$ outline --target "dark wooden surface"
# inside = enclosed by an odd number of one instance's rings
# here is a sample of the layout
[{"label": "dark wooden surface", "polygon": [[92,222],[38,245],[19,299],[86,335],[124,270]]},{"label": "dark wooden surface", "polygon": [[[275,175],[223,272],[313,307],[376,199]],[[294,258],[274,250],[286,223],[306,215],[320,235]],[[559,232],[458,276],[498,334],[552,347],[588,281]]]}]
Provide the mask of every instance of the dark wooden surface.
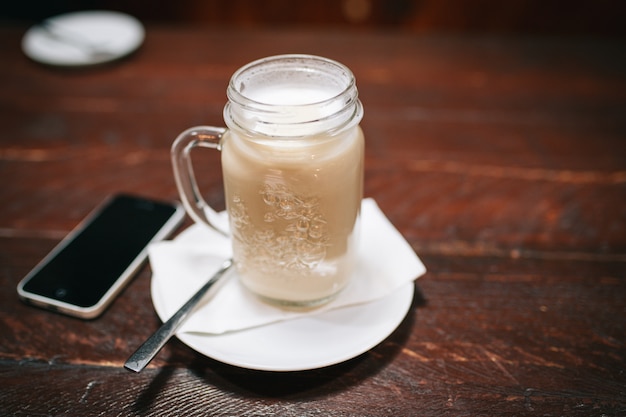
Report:
[{"label": "dark wooden surface", "polygon": [[[456,415],[620,416],[626,414],[625,290],[626,286],[626,44],[620,40],[596,39],[415,36],[406,34],[297,31],[235,31],[148,27],[146,42],[138,53],[122,62],[88,70],[60,70],[35,64],[22,55],[19,45],[25,27],[0,27],[0,415],[190,415],[371,416]],[[255,58],[285,52],[315,53],[342,61],[355,72],[365,108],[366,159],[365,194],[375,199],[427,265],[428,273],[416,282],[416,295],[408,316],[390,337],[367,353],[342,364],[309,372],[275,373],[249,371],[215,362],[172,340],[144,373],[133,375],[121,367],[126,358],[160,324],[149,298],[150,266],[146,267],[100,319],[83,321],[28,307],[19,301],[14,287],[29,269],[108,194],[123,191],[167,199],[177,197],[169,161],[169,147],[176,134],[195,124],[221,124],[226,82],[234,69]],[[221,177],[207,154],[208,164],[197,169],[209,202],[223,208]]]},{"label": "dark wooden surface", "polygon": [[159,7],[146,7],[145,2],[122,0],[49,0],[37,2],[37,7],[33,7],[33,1],[7,1],[0,10],[0,18],[35,22],[55,15],[88,8],[120,11],[134,15],[144,22],[243,28],[303,28],[355,30],[390,29],[418,33],[500,34],[587,35],[626,36],[626,4],[621,0],[569,0],[565,3],[561,0],[472,0],[323,0],[295,2],[291,0],[186,0],[159,2]]}]

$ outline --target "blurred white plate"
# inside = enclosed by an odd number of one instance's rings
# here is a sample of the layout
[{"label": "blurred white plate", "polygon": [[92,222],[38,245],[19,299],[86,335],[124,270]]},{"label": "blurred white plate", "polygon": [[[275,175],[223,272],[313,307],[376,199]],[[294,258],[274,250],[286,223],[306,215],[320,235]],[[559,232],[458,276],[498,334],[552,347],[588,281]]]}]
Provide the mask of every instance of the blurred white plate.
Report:
[{"label": "blurred white plate", "polygon": [[[404,319],[412,302],[414,291],[414,282],[409,282],[389,296],[373,302],[342,308],[311,316],[271,324],[255,328],[218,335],[183,333],[177,333],[177,337],[189,347],[204,355],[224,363],[244,368],[269,371],[298,371],[314,369],[332,365],[351,359],[373,348],[389,336]],[[162,320],[167,320],[175,311],[165,311],[167,293],[158,292],[157,286],[152,285],[152,299],[156,312]]]},{"label": "blurred white plate", "polygon": [[34,60],[48,65],[69,66],[81,66],[98,64],[116,60],[129,54],[138,48],[144,40],[145,33],[143,25],[135,18],[126,14],[110,11],[85,11],[65,14],[50,18],[40,24],[33,26],[27,31],[22,40],[22,48],[25,54]]}]

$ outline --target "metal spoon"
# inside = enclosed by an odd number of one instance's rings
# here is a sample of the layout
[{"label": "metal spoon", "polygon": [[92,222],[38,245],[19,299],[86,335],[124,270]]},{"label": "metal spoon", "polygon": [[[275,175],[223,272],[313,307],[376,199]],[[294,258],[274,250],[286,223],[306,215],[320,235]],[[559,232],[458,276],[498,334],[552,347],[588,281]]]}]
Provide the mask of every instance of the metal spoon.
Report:
[{"label": "metal spoon", "polygon": [[140,346],[129,358],[123,366],[127,369],[136,372],[140,372],[151,361],[187,318],[195,307],[208,291],[230,268],[233,264],[232,260],[227,260],[221,267],[183,306]]},{"label": "metal spoon", "polygon": [[63,44],[71,46],[87,56],[91,59],[97,60],[102,59],[107,59],[115,56],[115,53],[110,51],[107,47],[108,41],[95,42],[86,38],[84,34],[66,27],[51,20],[45,20],[39,24],[39,27],[51,38]]}]

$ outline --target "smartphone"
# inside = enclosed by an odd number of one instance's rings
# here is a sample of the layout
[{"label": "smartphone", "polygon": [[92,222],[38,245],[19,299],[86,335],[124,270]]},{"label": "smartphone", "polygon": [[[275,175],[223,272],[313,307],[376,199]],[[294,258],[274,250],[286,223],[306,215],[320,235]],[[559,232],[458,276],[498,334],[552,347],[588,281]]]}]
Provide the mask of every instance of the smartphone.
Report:
[{"label": "smartphone", "polygon": [[91,319],[100,315],[142,266],[147,258],[147,244],[166,238],[177,229],[184,217],[184,210],[179,203],[156,201],[129,195],[117,195],[108,198],[59,243],[18,285],[17,290],[21,299],[30,304],[85,319]]}]

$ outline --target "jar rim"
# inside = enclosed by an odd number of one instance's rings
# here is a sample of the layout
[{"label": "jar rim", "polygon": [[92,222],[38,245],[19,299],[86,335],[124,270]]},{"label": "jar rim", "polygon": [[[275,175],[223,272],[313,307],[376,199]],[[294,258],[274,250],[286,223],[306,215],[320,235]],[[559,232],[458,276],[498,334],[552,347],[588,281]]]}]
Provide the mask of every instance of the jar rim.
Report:
[{"label": "jar rim", "polygon": [[274,137],[300,137],[325,132],[329,133],[342,131],[358,123],[362,117],[362,107],[359,100],[354,74],[344,65],[331,59],[313,55],[299,54],[287,54],[267,57],[249,63],[237,70],[232,76],[227,89],[228,101],[224,109],[224,118],[228,127],[240,129],[253,135],[258,134]]},{"label": "jar rim", "polygon": [[245,65],[233,73],[229,82],[227,93],[229,100],[234,101],[238,104],[248,107],[261,108],[265,106],[275,106],[280,104],[268,103],[246,96],[236,84],[239,79],[245,74],[255,70],[259,70],[265,66],[280,62],[288,63],[303,62],[315,63],[319,65],[324,65],[335,69],[341,72],[344,78],[349,80],[339,92],[331,96],[321,100],[294,104],[289,104],[289,106],[297,107],[316,106],[322,105],[325,103],[334,101],[354,89],[356,89],[356,84],[354,75],[348,67],[337,61],[327,58],[315,55],[305,54],[282,54],[260,58]]}]

